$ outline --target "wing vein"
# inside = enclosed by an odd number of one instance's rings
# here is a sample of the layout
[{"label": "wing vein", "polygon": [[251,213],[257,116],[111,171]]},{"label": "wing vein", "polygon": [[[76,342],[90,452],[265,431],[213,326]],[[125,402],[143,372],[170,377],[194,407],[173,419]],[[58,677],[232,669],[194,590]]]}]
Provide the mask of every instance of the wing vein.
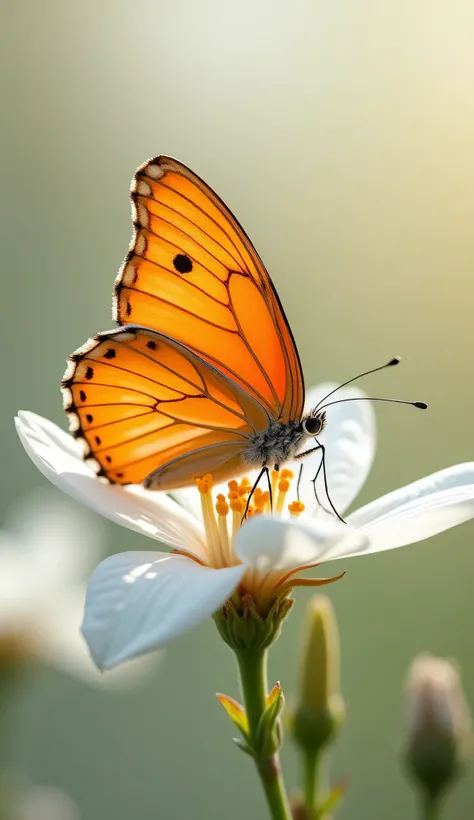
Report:
[{"label": "wing vein", "polygon": [[[204,234],[204,236],[216,243],[222,250],[230,256],[238,267],[244,267],[247,271],[247,267],[242,259],[238,259],[220,242],[189,217],[184,215],[168,204],[161,202],[160,203],[163,207],[191,224],[198,230]],[[168,220],[163,217],[152,213],[153,216],[166,222],[174,227],[178,227]],[[216,226],[220,229],[229,240],[231,239],[221,226],[216,221],[212,220]],[[147,199],[157,202],[153,197],[141,195],[141,199]],[[199,208],[201,212],[210,219],[212,219],[208,213]],[[197,242],[197,240],[189,234],[183,231],[185,235]],[[197,205],[189,200],[186,201],[198,208]],[[233,248],[236,250],[235,245],[231,242]],[[226,265],[216,258],[219,263]],[[164,186],[170,190],[172,189],[167,186]],[[207,248],[203,248],[208,252],[210,253]],[[180,197],[182,195],[175,191]],[[179,230],[183,230],[181,227]]]}]

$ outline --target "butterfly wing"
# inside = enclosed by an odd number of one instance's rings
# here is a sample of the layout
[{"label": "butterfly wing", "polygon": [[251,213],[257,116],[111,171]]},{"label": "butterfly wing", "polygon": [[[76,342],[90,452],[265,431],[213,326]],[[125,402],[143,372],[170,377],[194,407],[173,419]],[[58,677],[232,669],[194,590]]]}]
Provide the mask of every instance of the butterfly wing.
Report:
[{"label": "butterfly wing", "polygon": [[189,349],[166,336],[143,327],[129,326],[118,330],[101,333],[72,355],[62,385],[65,408],[69,415],[71,430],[86,443],[86,456],[97,463],[100,474],[119,484],[145,482],[146,487],[164,490],[192,484],[194,476],[212,472],[217,480],[224,480],[241,472],[245,467],[243,452],[250,436],[269,425],[268,410],[251,395]]},{"label": "butterfly wing", "polygon": [[175,338],[192,349],[265,405],[273,417],[284,422],[300,418],[304,402],[304,386],[300,362],[291,332],[271,280],[254,247],[238,222],[222,201],[202,180],[183,164],[160,155],[141,166],[134,177],[131,193],[135,232],[130,249],[115,283],[114,317],[119,324],[137,323]]}]

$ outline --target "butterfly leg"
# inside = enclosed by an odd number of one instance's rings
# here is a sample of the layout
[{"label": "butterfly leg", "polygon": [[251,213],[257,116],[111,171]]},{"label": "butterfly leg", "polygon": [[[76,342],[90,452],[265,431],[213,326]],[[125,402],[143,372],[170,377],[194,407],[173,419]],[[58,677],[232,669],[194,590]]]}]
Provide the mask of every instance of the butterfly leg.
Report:
[{"label": "butterfly leg", "polygon": [[301,464],[300,467],[297,482],[296,488],[297,496],[297,500],[300,501],[300,486],[303,470],[303,464]]},{"label": "butterfly leg", "polygon": [[270,473],[268,469],[269,468],[264,468],[266,472],[270,501],[270,509],[272,513],[273,511],[273,494],[271,481],[270,477]]},{"label": "butterfly leg", "polygon": [[[316,483],[320,473],[323,466],[323,461],[324,455],[322,451],[322,458],[315,476],[312,480],[313,488],[315,497],[318,505],[329,514],[331,514],[329,510],[326,509],[320,500],[317,492]],[[318,446],[314,447],[295,456],[295,459],[299,459],[305,456],[318,450],[322,450],[323,446],[318,444]],[[297,499],[300,500],[299,492],[300,484],[302,476],[303,468],[304,464],[301,464],[297,484]]]},{"label": "butterfly leg", "polygon": [[244,513],[242,518],[242,522],[246,519],[251,500],[252,497],[259,483],[262,476],[266,473],[269,488],[271,509],[273,509],[273,504],[272,491],[270,477],[268,467],[264,466],[258,475],[256,480],[253,485],[248,497]]},{"label": "butterfly leg", "polygon": [[[329,492],[325,460],[326,447],[316,440],[322,452],[322,459],[315,476],[312,481],[317,502],[325,509],[323,505],[320,502],[317,494],[316,485],[317,478],[322,470],[324,484],[326,495],[330,505],[331,509],[339,520],[343,523],[346,523],[336,509],[331,499]],[[324,511],[328,512],[330,511],[326,510]]]},{"label": "butterfly leg", "polygon": [[294,456],[295,460],[300,459],[306,456],[307,455],[312,453],[323,447],[323,445],[319,445],[317,446],[309,449],[305,451]]},{"label": "butterfly leg", "polygon": [[323,457],[322,457],[315,476],[312,480],[314,494],[318,505],[327,513],[331,515],[331,511],[327,509],[321,501],[318,494],[317,489],[317,480],[321,471],[323,467]]}]

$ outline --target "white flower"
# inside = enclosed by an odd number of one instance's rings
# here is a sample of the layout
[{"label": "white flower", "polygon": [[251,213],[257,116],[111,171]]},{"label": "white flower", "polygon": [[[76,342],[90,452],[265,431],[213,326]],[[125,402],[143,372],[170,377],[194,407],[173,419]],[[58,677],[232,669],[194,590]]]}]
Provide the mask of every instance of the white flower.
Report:
[{"label": "white flower", "polygon": [[[315,500],[312,481],[320,461],[318,453],[304,459],[300,490],[307,510],[299,518],[297,505],[293,515],[257,515],[240,527],[241,511],[226,514],[226,500],[216,517],[210,494],[202,484],[200,494],[194,489],[174,493],[181,503],[164,494],[102,483],[83,460],[76,441],[50,422],[29,412],[21,412],[17,420],[17,428],[24,447],[41,472],[56,485],[110,519],[168,545],[174,552],[129,552],[109,557],[94,571],[89,584],[83,630],[98,667],[106,668],[162,645],[215,612],[237,590],[251,593],[263,611],[275,595],[287,594],[293,586],[320,583],[325,580],[294,578],[297,571],[327,561],[389,549],[418,541],[474,517],[474,463],[454,466],[389,494],[349,515],[345,524],[323,511]],[[327,410],[328,424],[321,437],[327,449],[327,477],[332,501],[341,516],[359,491],[371,467],[375,446],[374,418],[369,402],[335,404]],[[334,385],[322,385],[308,394],[308,407],[314,406]],[[340,391],[339,398],[365,395],[353,388]],[[326,504],[322,474],[317,481],[318,496]],[[281,497],[276,497],[276,507],[281,506]]]},{"label": "white flower", "polygon": [[125,674],[100,675],[92,663],[80,630],[85,597],[85,579],[101,555],[102,529],[68,500],[50,490],[39,490],[23,499],[10,512],[0,533],[0,665],[36,661],[49,663],[95,684],[131,682],[138,672],[144,671],[143,664],[135,662],[124,669]]}]

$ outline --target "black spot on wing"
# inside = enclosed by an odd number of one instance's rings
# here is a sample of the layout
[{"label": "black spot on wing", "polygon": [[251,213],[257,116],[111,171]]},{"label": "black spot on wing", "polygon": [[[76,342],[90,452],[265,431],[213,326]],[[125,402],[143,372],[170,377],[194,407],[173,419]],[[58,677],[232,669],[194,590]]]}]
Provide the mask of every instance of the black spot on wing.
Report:
[{"label": "black spot on wing", "polygon": [[178,272],[183,274],[190,273],[193,268],[193,263],[189,256],[182,254],[177,254],[173,260],[173,264],[175,268]]}]

